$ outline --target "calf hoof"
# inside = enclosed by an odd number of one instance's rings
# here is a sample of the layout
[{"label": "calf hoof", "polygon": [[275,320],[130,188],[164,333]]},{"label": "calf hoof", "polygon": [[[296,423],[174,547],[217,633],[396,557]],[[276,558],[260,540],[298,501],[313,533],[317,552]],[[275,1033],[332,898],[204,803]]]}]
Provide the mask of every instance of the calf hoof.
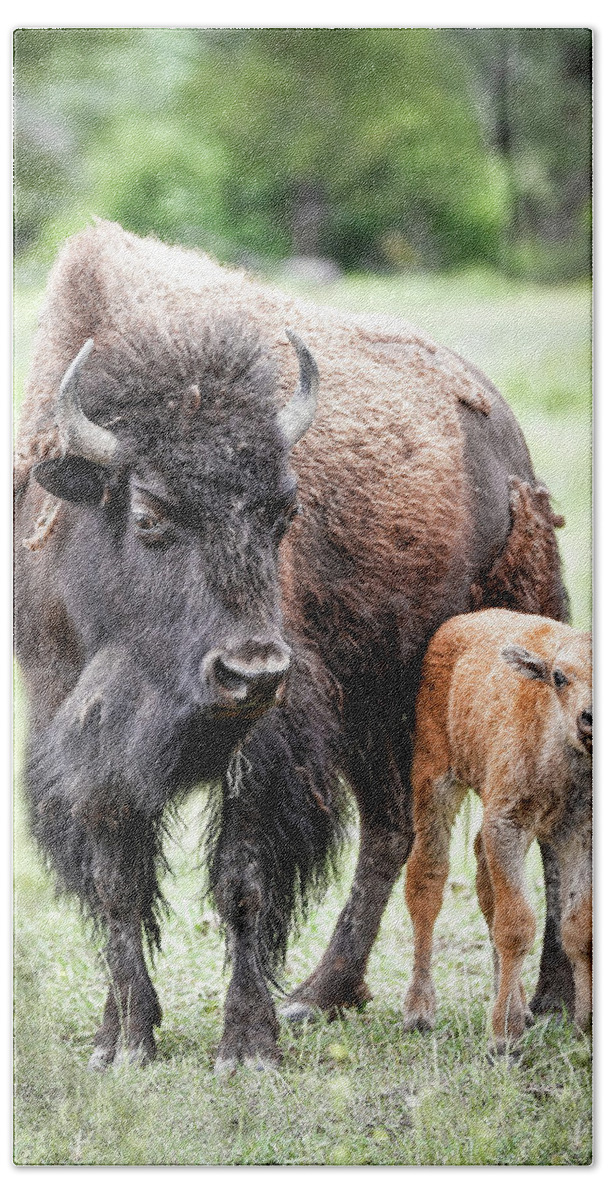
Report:
[{"label": "calf hoof", "polygon": [[436,1007],[436,1000],[434,988],[430,980],[424,978],[413,981],[404,1001],[404,1028],[406,1033],[416,1030],[423,1032],[431,1031],[435,1027]]},{"label": "calf hoof", "polygon": [[497,1039],[489,1042],[486,1057],[489,1064],[494,1065],[500,1062],[504,1063],[509,1066],[514,1066],[519,1062],[522,1052],[521,1048],[514,1046],[513,1042],[503,1039]]},{"label": "calf hoof", "polygon": [[415,1031],[423,1033],[431,1032],[435,1027],[435,1022],[434,1018],[429,1018],[419,1014],[406,1012],[404,1015],[404,1031],[407,1033]]}]

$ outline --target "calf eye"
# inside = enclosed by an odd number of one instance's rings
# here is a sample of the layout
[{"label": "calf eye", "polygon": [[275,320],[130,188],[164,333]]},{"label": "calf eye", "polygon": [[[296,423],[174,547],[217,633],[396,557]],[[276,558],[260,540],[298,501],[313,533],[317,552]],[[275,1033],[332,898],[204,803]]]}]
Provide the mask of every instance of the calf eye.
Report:
[{"label": "calf eye", "polygon": [[553,677],[553,682],[556,688],[559,689],[563,688],[568,682],[566,675],[559,669],[553,671],[552,679]]},{"label": "calf eye", "polygon": [[302,512],[302,508],[295,499],[279,512],[273,523],[273,531],[277,537],[282,537],[286,532],[295,517]]},{"label": "calf eye", "polygon": [[294,493],[281,498],[274,498],[267,500],[259,506],[258,511],[265,521],[269,522],[273,534],[278,540],[284,535],[292,521],[302,510]]}]

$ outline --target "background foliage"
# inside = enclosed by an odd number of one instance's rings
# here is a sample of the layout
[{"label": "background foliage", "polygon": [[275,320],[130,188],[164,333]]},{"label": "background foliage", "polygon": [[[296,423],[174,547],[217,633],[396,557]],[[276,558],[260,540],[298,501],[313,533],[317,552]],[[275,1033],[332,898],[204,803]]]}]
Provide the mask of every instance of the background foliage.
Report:
[{"label": "background foliage", "polygon": [[536,278],[572,278],[589,267],[591,33],[583,29],[478,30],[320,29],[169,30],[157,29],[29,29],[15,34],[16,128],[16,243],[18,255],[34,250],[51,257],[59,240],[95,214],[118,220],[133,231],[204,246],[229,259],[281,258],[292,253],[328,256],[343,267],[444,268],[479,261]]}]

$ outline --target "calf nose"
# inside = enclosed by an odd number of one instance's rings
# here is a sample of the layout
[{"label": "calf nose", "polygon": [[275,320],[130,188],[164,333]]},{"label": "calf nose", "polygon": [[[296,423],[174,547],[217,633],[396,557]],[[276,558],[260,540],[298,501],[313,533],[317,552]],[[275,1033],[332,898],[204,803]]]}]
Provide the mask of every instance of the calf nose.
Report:
[{"label": "calf nose", "polygon": [[224,708],[265,708],[279,699],[279,690],[285,679],[290,662],[290,650],[282,640],[264,641],[253,639],[238,646],[212,652],[206,656],[204,667],[206,676],[215,697]]},{"label": "calf nose", "polygon": [[580,712],[577,719],[577,733],[580,741],[590,750],[592,741],[592,710],[589,708]]}]

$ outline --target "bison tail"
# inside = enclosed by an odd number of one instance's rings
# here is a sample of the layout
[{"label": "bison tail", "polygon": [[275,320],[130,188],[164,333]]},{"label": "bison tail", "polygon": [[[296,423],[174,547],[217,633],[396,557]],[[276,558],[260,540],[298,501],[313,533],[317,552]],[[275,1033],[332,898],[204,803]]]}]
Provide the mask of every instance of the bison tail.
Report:
[{"label": "bison tail", "polygon": [[569,598],[563,582],[561,564],[555,529],[564,525],[564,519],[553,513],[547,489],[541,485],[532,485],[516,477],[510,477],[510,499],[511,529],[504,549],[484,580],[472,586],[473,608],[502,607],[545,616],[560,621],[568,621],[570,614]]}]

